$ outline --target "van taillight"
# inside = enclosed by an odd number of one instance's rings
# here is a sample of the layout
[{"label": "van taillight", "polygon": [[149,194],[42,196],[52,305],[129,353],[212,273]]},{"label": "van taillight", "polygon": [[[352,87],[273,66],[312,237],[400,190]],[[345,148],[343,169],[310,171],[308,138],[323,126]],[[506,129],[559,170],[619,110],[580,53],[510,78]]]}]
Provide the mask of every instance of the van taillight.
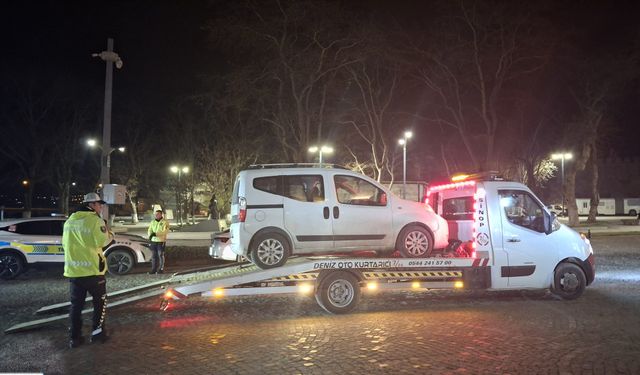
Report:
[{"label": "van taillight", "polygon": [[239,222],[245,222],[246,218],[247,211],[246,208],[247,207],[246,200],[243,196],[238,198],[239,207],[239,211],[238,216]]}]

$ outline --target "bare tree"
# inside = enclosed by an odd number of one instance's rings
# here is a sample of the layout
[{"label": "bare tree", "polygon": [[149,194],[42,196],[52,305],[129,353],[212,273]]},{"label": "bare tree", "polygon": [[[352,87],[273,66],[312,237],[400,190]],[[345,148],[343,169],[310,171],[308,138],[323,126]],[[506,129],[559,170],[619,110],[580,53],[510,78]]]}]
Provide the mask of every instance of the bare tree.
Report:
[{"label": "bare tree", "polygon": [[330,94],[338,84],[335,79],[337,72],[359,60],[350,52],[359,42],[349,37],[349,28],[352,21],[346,10],[333,3],[306,1],[275,1],[256,5],[248,3],[236,10],[242,14],[235,16],[226,15],[226,21],[218,21],[214,31],[228,36],[258,52],[249,59],[243,55],[243,63],[252,89],[244,95],[255,95],[255,101],[262,113],[261,119],[274,135],[284,157],[289,160],[299,162],[306,160],[308,146],[313,142],[321,142],[325,136],[324,128],[328,109],[335,96]]},{"label": "bare tree", "polygon": [[446,17],[435,24],[434,39],[428,40],[426,47],[418,43],[412,43],[412,49],[421,59],[421,63],[415,70],[415,77],[431,94],[425,103],[433,123],[441,124],[455,131],[471,163],[470,167],[474,170],[495,168],[499,159],[498,134],[508,125],[501,110],[521,80],[542,68],[547,58],[540,36],[540,30],[525,11],[513,8],[510,3],[483,3],[460,0],[457,4],[454,17]]},{"label": "bare tree", "polygon": [[0,153],[15,163],[21,172],[23,178],[27,181],[25,193],[24,210],[23,214],[26,218],[31,216],[32,202],[33,193],[36,186],[49,178],[49,171],[46,167],[48,160],[48,151],[54,139],[52,135],[56,134],[57,124],[54,114],[61,90],[57,84],[30,75],[24,80],[6,80],[12,84],[4,86],[4,90],[11,91],[11,95],[6,95],[10,100],[2,103],[2,109],[3,135],[1,141]]}]

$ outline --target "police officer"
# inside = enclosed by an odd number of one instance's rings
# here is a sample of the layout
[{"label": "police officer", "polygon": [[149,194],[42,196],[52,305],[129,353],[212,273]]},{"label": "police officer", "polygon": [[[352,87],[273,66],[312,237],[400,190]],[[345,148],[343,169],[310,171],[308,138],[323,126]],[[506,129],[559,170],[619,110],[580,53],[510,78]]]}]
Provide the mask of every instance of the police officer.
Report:
[{"label": "police officer", "polygon": [[71,306],[70,311],[70,338],[69,347],[74,348],[85,342],[82,336],[82,313],[87,292],[93,297],[93,320],[91,342],[106,342],[107,336],[104,325],[106,309],[106,284],[105,273],[107,269],[106,260],[102,248],[110,243],[114,237],[109,231],[104,220],[99,216],[105,202],[95,193],[89,193],[84,196],[84,207],[71,215],[64,225],[62,244],[64,249],[64,276],[69,278]]},{"label": "police officer", "polygon": [[164,269],[164,254],[166,241],[169,230],[169,223],[163,216],[163,211],[159,209],[155,211],[155,219],[152,220],[148,228],[148,235],[151,242],[152,260],[152,268],[149,274],[163,273]]}]

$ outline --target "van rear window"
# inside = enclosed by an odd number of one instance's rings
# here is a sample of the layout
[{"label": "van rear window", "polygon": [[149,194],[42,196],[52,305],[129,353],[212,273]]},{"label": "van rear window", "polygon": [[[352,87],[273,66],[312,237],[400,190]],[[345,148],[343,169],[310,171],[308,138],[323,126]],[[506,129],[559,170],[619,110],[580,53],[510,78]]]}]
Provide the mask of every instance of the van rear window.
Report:
[{"label": "van rear window", "polygon": [[462,197],[447,199],[443,200],[443,212],[442,217],[447,220],[473,220],[473,197],[469,196],[467,197]]}]

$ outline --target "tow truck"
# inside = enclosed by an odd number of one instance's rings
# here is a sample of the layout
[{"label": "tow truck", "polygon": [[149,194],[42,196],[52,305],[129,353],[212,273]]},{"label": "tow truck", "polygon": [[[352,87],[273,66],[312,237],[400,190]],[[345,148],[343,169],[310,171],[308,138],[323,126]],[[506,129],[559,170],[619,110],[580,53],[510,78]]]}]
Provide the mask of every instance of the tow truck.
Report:
[{"label": "tow truck", "polygon": [[592,247],[588,238],[559,223],[555,214],[550,212],[528,187],[518,182],[506,181],[495,173],[455,176],[452,181],[429,187],[425,204],[430,204],[436,212],[447,220],[450,236],[449,247],[435,251],[422,258],[330,257],[304,257],[293,259],[290,264],[274,269],[262,270],[248,263],[221,270],[208,281],[174,287],[165,293],[162,308],[167,309],[172,302],[195,295],[215,297],[288,293],[314,293],[317,303],[329,313],[347,313],[355,308],[363,290],[409,289],[414,290],[447,289],[487,290],[548,289],[563,299],[577,299],[595,279],[595,265]]},{"label": "tow truck", "polygon": [[[356,307],[364,291],[377,293],[389,290],[406,290],[421,291],[437,289],[466,290],[496,290],[547,289],[564,300],[578,299],[595,278],[595,264],[592,246],[587,236],[559,223],[555,214],[550,212],[531,190],[521,183],[504,181],[496,173],[454,177],[450,182],[429,187],[425,201],[448,222],[450,240],[447,248],[434,251],[423,258],[381,258],[372,256],[373,252],[364,252],[359,256],[303,257],[293,258],[283,266],[264,270],[248,262],[236,262],[225,266],[180,273],[165,281],[145,285],[116,293],[123,295],[138,294],[112,304],[112,306],[135,302],[142,299],[161,296],[160,308],[165,311],[180,300],[195,296],[222,298],[226,296],[263,295],[290,293],[314,294],[319,305],[329,313],[341,314],[350,312]],[[65,314],[16,325],[4,333],[19,332],[68,318]],[[49,312],[68,308],[68,303],[42,307],[38,312]]]}]

